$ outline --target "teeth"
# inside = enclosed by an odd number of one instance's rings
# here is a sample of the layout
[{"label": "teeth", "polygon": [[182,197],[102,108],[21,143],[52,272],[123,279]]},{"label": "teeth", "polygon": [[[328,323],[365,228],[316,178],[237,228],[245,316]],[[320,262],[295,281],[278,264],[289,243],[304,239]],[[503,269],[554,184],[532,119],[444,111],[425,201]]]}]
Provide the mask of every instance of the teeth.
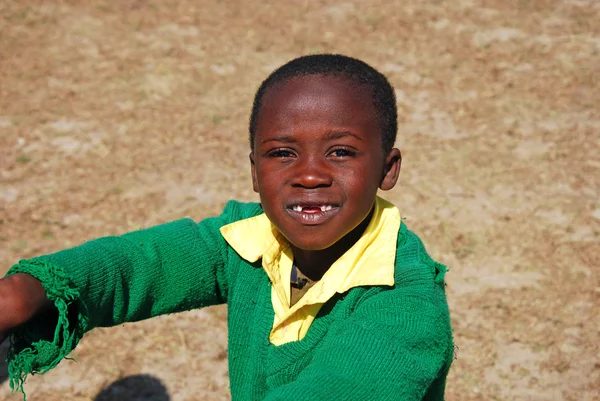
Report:
[{"label": "teeth", "polygon": [[[319,207],[322,212],[324,212],[332,210],[333,206],[329,205],[323,205],[321,206],[316,206],[314,207]],[[292,210],[296,212],[301,212],[303,211],[303,207],[299,205],[296,205],[292,207]]]}]

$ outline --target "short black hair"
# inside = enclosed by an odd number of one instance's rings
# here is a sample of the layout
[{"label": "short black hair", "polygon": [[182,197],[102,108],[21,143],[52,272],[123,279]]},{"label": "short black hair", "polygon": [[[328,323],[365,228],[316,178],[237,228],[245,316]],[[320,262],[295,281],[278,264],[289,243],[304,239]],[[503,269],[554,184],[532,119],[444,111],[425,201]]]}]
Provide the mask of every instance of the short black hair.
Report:
[{"label": "short black hair", "polygon": [[288,79],[302,76],[317,75],[342,77],[365,86],[370,89],[375,109],[380,121],[383,151],[387,154],[393,147],[397,133],[397,109],[394,89],[384,75],[363,61],[350,57],[338,54],[314,54],[299,57],[288,62],[273,72],[262,82],[255,95],[249,125],[249,136],[251,149],[253,148],[257,122],[264,95],[271,87]]}]

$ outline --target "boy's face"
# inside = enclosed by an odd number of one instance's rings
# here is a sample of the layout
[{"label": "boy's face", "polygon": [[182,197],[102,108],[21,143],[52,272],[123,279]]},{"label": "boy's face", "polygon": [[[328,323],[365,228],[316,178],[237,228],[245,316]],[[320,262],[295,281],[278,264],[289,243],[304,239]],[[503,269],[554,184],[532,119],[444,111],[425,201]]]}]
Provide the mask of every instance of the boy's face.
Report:
[{"label": "boy's face", "polygon": [[358,86],[347,79],[336,77],[313,75],[289,79],[272,87],[265,93],[257,123],[253,149],[250,155],[254,190],[259,193],[263,209],[271,221],[295,247],[305,250],[322,250],[330,247],[356,228],[369,214],[372,209],[378,188],[389,190],[395,185],[400,168],[400,151],[394,148],[387,156],[383,151],[380,124],[368,89]]}]

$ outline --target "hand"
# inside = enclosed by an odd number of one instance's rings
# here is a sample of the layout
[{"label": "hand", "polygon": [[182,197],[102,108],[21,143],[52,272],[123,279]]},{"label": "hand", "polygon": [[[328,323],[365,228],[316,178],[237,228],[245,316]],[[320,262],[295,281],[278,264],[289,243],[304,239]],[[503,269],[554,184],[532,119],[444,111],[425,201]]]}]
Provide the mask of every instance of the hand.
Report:
[{"label": "hand", "polygon": [[1,279],[0,280],[0,344],[6,339],[11,331],[20,325],[25,323],[34,316],[50,307],[51,303],[47,298],[40,281],[29,275],[20,273]]}]

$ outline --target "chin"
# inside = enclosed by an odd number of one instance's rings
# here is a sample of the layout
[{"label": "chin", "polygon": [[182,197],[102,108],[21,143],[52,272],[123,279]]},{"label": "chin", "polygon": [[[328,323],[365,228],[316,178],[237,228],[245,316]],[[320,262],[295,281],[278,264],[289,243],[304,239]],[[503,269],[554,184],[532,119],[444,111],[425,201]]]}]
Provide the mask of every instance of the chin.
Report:
[{"label": "chin", "polygon": [[324,250],[334,245],[336,242],[331,243],[327,242],[325,243],[321,241],[296,241],[288,239],[288,241],[296,247],[302,250],[307,251],[319,251]]}]

